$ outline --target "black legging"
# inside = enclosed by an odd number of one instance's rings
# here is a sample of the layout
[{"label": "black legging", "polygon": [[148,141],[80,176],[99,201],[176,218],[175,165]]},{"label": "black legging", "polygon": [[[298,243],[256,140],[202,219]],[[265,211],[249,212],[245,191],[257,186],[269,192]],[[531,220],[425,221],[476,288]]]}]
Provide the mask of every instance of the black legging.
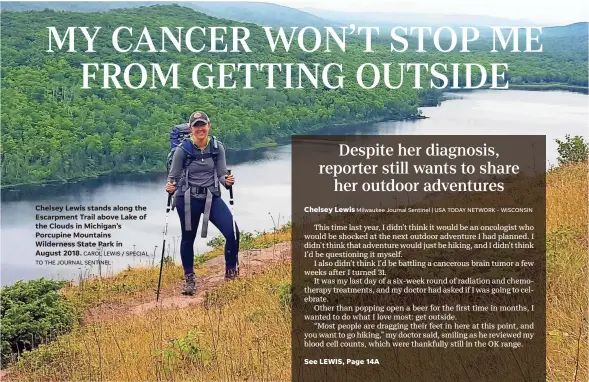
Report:
[{"label": "black legging", "polygon": [[[237,240],[235,240],[234,235],[233,218],[231,212],[226,204],[220,196],[213,196],[212,201],[209,218],[210,222],[222,233],[226,241],[224,254],[226,267],[233,268],[237,266],[239,247],[239,229],[236,223],[236,234]],[[201,215],[204,211],[205,203],[205,199],[191,199],[191,231],[185,231],[185,222],[184,197],[178,197],[176,203],[177,211],[180,219],[182,234],[180,249],[181,258],[185,274],[193,273],[194,265],[194,244]]]}]

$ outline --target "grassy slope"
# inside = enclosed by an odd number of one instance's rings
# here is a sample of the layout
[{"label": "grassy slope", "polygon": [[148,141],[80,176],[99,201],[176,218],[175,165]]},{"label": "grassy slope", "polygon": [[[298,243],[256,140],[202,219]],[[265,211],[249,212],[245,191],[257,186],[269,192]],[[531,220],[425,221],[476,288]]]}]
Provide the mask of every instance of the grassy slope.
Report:
[{"label": "grassy slope", "polygon": [[[547,189],[547,355],[547,369],[549,377],[555,381],[589,381],[587,353],[588,281],[588,175],[587,162],[570,168],[558,170],[548,178]],[[578,365],[577,379],[574,374]],[[581,327],[583,331],[580,336]]]},{"label": "grassy slope", "polygon": [[[291,275],[289,263],[269,269],[262,275],[227,284],[209,294],[204,305],[175,310],[154,310],[140,317],[131,317],[80,326],[72,333],[23,357],[12,375],[18,381],[51,380],[158,380],[290,380],[290,311],[286,298]],[[589,376],[587,366],[587,331],[580,332],[581,327],[587,327],[587,221],[587,206],[588,181],[587,162],[554,170],[547,177],[547,358],[548,381],[586,381]],[[82,304],[78,288],[67,291],[84,309],[99,302],[117,301],[150,294],[157,270],[131,271],[124,275],[105,280],[86,293],[86,300]],[[269,241],[289,239],[288,231],[284,231],[277,237],[264,236],[256,245],[267,245]],[[176,267],[168,267],[165,276],[166,283],[171,283],[180,273]]]}]

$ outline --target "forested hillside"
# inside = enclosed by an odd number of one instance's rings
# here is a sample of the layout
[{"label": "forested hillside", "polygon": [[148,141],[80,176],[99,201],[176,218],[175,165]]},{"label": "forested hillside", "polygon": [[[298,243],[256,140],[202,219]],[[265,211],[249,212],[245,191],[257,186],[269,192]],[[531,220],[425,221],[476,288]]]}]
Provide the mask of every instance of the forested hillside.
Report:
[{"label": "forested hillside", "polygon": [[[491,54],[484,50],[470,54],[414,53],[392,56],[386,43],[375,46],[376,53],[365,54],[362,46],[348,42],[345,54],[334,48],[331,52],[304,53],[297,49],[272,53],[260,27],[250,24],[251,37],[247,40],[253,53],[179,53],[172,48],[165,53],[119,53],[110,47],[110,37],[116,27],[124,25],[139,31],[146,25],[154,37],[159,35],[159,27],[230,26],[226,22],[175,4],[95,13],[53,12],[2,12],[2,66],[2,174],[3,186],[16,184],[68,179],[104,173],[146,170],[164,171],[171,126],[184,121],[191,111],[198,109],[208,112],[213,124],[211,133],[219,137],[230,150],[243,149],[269,144],[295,133],[308,132],[328,125],[384,119],[403,119],[416,115],[418,106],[424,102],[438,102],[439,92],[412,89],[412,81],[397,90],[388,90],[384,85],[370,90],[361,89],[355,82],[355,69],[365,62],[478,62],[488,67],[490,62],[509,62],[508,77],[523,83],[559,82],[587,86],[587,54],[558,45],[546,54]],[[342,90],[314,89],[309,81],[303,81],[304,89],[266,88],[267,75],[253,75],[253,89],[243,89],[243,72],[237,73],[238,89],[196,89],[191,81],[191,69],[200,62],[267,63],[342,63],[347,84]],[[155,89],[100,89],[101,79],[89,89],[82,89],[82,63],[113,63],[123,66],[136,62],[149,66],[150,61],[160,63],[164,69],[171,63],[180,63],[180,89],[161,88]],[[61,52],[47,53],[47,26],[54,26],[63,33],[70,26],[102,26],[95,44],[97,53],[87,53],[81,48],[75,53]],[[121,35],[121,46],[137,45],[139,32]],[[394,70],[390,75],[391,83],[399,83],[400,73]],[[208,40],[193,38],[195,46],[210,45]],[[276,77],[277,85],[285,77],[283,73]]]}]

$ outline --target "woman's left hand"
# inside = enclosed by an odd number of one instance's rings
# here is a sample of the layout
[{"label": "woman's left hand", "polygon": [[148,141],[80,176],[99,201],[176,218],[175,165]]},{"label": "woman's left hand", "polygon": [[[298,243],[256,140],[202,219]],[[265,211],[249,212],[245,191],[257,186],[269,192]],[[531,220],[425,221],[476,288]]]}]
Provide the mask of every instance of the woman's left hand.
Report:
[{"label": "woman's left hand", "polygon": [[234,176],[232,175],[226,175],[226,182],[227,186],[232,186],[235,182]]}]

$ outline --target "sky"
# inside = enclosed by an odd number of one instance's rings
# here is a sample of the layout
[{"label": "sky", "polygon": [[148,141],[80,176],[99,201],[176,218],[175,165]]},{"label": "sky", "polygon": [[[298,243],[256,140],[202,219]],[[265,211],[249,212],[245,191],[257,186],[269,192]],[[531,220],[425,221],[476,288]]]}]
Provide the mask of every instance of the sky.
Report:
[{"label": "sky", "polygon": [[[415,0],[411,1],[403,0],[324,0],[320,1],[314,0],[253,0],[255,1],[273,3],[300,9],[308,7],[314,8],[335,9],[340,11],[379,12],[394,13],[398,12],[409,13],[454,14],[479,15],[502,17],[513,19],[525,19],[540,23],[565,24],[582,21],[589,21],[589,1],[585,0],[442,0]],[[220,0],[224,1],[237,1],[235,0]]]}]

